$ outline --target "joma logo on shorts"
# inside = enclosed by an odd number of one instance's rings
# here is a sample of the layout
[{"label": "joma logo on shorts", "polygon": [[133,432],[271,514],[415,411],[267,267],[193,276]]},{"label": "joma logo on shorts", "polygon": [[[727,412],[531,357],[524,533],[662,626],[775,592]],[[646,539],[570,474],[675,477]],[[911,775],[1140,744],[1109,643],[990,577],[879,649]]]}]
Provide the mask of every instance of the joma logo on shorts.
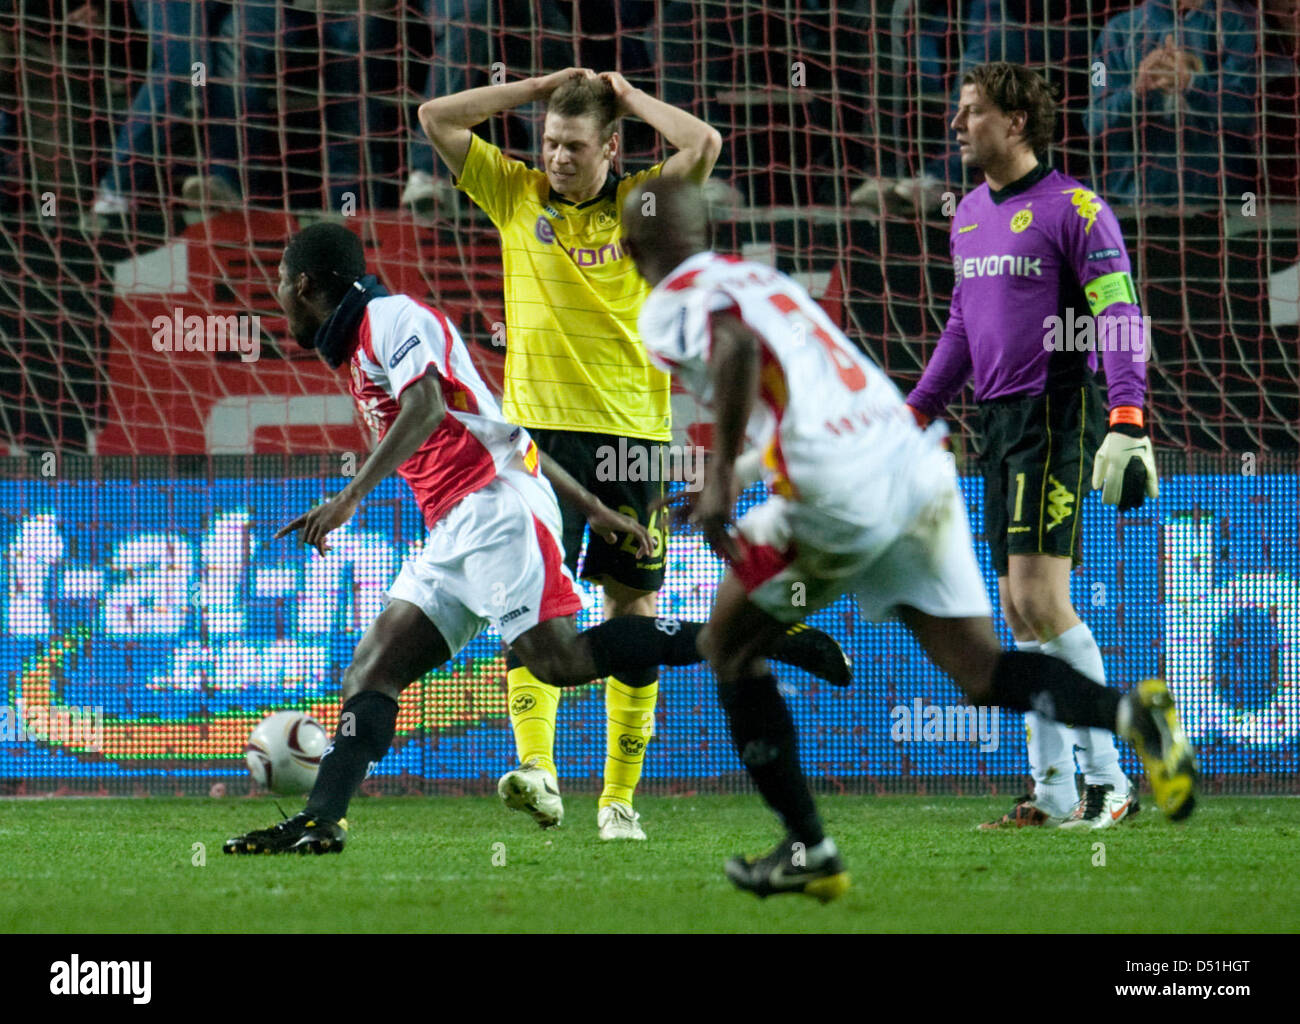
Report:
[{"label": "joma logo on shorts", "polygon": [[529,606],[522,606],[504,614],[498,620],[500,624],[504,624],[513,620],[530,611]]}]

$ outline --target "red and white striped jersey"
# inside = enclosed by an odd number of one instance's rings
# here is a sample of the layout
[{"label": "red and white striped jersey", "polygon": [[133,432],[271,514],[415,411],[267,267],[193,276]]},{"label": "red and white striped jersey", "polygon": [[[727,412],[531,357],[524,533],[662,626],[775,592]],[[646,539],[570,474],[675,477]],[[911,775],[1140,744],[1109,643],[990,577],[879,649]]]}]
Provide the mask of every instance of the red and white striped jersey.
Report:
[{"label": "red and white striped jersey", "polygon": [[448,414],[420,448],[397,469],[408,483],[430,528],[462,497],[488,484],[518,457],[532,474],[538,474],[538,453],[526,430],[506,421],[498,404],[473,365],[470,355],[454,326],[439,311],[403,294],[373,298],[366,306],[359,328],[359,341],[350,362],[350,391],[377,444],[400,413],[399,399],[405,389],[431,371],[437,375]]},{"label": "red and white striped jersey", "polygon": [[709,363],[711,356],[710,315],[731,310],[761,339],[759,393],[747,429],[749,444],[761,447],[774,492],[804,502],[828,502],[843,508],[856,507],[867,519],[881,480],[897,473],[898,461],[921,442],[921,433],[904,407],[902,394],[876,365],[863,356],[798,282],[770,266],[703,251],[682,263],[652,291],[640,313],[640,335],[653,360],[706,403],[712,403]]}]

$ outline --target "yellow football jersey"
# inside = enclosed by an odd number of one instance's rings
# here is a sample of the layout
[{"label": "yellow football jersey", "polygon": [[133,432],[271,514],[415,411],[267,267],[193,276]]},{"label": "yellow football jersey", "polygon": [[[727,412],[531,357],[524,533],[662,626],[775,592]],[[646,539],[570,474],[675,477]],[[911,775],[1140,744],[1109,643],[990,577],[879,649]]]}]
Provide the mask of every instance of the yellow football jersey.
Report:
[{"label": "yellow football jersey", "polygon": [[577,205],[552,193],[545,172],[504,156],[498,148],[474,135],[458,185],[488,216],[500,232],[503,258],[507,356],[505,361],[503,410],[508,420],[526,427],[605,433],[659,441],[670,441],[670,378],[652,365],[637,333],[638,313],[650,290],[620,246],[622,204],[631,189],[659,172],[661,165],[617,179],[612,175],[600,195]]}]

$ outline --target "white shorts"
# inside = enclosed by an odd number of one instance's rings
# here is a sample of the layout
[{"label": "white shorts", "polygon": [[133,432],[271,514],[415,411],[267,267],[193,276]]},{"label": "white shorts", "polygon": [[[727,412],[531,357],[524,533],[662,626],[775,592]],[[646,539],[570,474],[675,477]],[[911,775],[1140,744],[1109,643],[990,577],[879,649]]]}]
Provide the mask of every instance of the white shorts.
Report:
[{"label": "white shorts", "polygon": [[585,606],[580,592],[564,563],[559,509],[549,482],[522,469],[509,468],[490,483],[460,500],[433,527],[422,550],[403,567],[387,596],[417,605],[434,624],[455,656],[488,625],[495,625],[507,644],[542,621],[574,614]]},{"label": "white shorts", "polygon": [[855,595],[864,619],[884,622],[903,604],[941,618],[992,616],[992,606],[977,563],[961,492],[956,487],[946,490],[898,533],[878,526],[867,528],[825,516],[777,496],[750,510],[738,524],[745,558],[733,568],[752,602],[781,622],[796,622],[848,592]]}]

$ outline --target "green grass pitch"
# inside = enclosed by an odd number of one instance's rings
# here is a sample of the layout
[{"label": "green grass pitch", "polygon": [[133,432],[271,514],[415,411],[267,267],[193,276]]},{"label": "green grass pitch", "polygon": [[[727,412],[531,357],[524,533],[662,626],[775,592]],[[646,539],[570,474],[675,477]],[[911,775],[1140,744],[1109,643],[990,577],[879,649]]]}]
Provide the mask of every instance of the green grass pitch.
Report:
[{"label": "green grass pitch", "polygon": [[764,852],[778,837],[774,820],[753,795],[638,799],[649,842],[601,844],[595,836],[595,797],[569,794],[564,828],[547,832],[488,798],[364,798],[353,802],[349,846],[340,856],[232,857],[220,853],[223,838],[279,818],[270,799],[107,799],[4,801],[0,820],[0,929],[6,932],[699,932],[1293,932],[1300,926],[1300,874],[1293,869],[1300,830],[1300,800],[1289,798],[1205,798],[1189,823],[1171,826],[1149,807],[1127,824],[1104,832],[1019,831],[980,834],[971,826],[1006,809],[1006,798],[826,796],[820,806],[854,877],[849,895],[827,906],[793,895],[761,901],[732,889],[719,870],[726,855]]}]

